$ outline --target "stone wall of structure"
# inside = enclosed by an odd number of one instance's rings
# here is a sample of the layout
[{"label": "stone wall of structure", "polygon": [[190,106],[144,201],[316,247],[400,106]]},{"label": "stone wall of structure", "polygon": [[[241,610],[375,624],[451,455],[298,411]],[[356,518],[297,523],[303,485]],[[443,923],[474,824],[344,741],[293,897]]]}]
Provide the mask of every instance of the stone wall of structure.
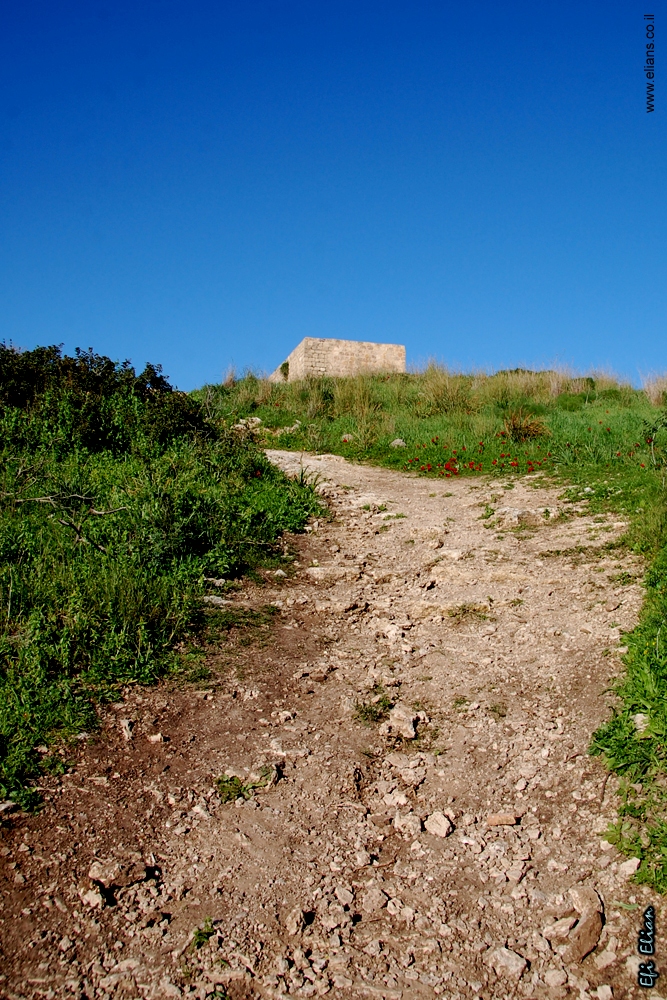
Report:
[{"label": "stone wall of structure", "polygon": [[[288,382],[321,376],[344,377],[352,376],[362,373],[389,373],[406,372],[406,351],[403,345],[353,341],[349,340],[307,337],[293,350],[286,360],[288,367]],[[284,377],[280,366],[269,377],[270,381],[276,382],[283,381]]]}]

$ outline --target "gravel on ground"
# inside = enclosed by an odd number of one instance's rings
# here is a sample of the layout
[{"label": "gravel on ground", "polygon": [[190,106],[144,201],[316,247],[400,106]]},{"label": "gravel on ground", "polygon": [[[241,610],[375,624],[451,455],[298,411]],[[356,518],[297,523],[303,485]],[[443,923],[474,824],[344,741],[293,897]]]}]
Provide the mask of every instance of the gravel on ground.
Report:
[{"label": "gravel on ground", "polygon": [[271,451],[268,456],[290,474],[313,474],[331,512],[291,542],[297,555],[293,568],[244,587],[231,598],[234,606],[278,609],[247,643],[242,633],[206,653],[215,683],[126,689],[123,700],[101,711],[101,730],[72,750],[68,774],[43,780],[44,808],[36,816],[9,809],[0,815],[0,996],[7,998],[272,997],[416,998],[623,997],[638,993],[636,939],[645,906],[655,906],[660,950],[662,903],[654,894],[630,881],[638,861],[620,856],[603,835],[615,818],[617,779],[587,753],[592,733],[611,711],[623,632],[635,624],[641,604],[641,563],[624,548],[612,546],[626,526],[610,517],[594,517],[539,476],[507,482],[482,478],[432,480],[350,463],[339,457]]}]

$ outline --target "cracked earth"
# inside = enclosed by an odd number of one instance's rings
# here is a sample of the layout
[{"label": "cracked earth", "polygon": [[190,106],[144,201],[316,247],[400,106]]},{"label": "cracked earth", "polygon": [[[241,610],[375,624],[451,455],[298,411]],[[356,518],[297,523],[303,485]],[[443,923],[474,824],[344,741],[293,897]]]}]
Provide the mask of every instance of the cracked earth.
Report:
[{"label": "cracked earth", "polygon": [[[165,684],[153,689],[127,688],[122,701],[101,711],[100,733],[79,742],[67,775],[43,781],[44,809],[34,817],[6,809],[0,828],[0,996],[5,998],[334,997],[420,998],[627,997],[638,994],[636,941],[642,910],[656,907],[660,966],[662,903],[652,892],[629,881],[637,863],[619,855],[603,836],[615,813],[617,783],[587,751],[592,733],[610,712],[622,632],[634,626],[641,604],[640,563],[624,549],[610,546],[626,525],[587,513],[585,497],[573,504],[538,478],[517,479],[511,487],[484,478],[437,481],[351,464],[340,458],[272,451],[268,456],[289,474],[314,473],[330,513],[292,541],[297,558],[287,575],[272,574],[232,595],[232,606],[266,612],[249,645],[240,631],[204,653],[211,672],[207,687]],[[211,586],[210,613],[229,607]]]}]

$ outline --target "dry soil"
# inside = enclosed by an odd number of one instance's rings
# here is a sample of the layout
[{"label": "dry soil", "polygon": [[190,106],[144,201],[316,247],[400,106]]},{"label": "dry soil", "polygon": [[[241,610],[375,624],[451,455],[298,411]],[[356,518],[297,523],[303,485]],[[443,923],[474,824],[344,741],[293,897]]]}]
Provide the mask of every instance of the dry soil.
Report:
[{"label": "dry soil", "polygon": [[[616,806],[616,782],[587,751],[592,732],[609,714],[622,632],[635,624],[642,599],[637,559],[608,544],[622,535],[625,525],[587,513],[586,502],[567,503],[545,481],[527,476],[508,485],[484,479],[432,480],[351,464],[338,457],[268,453],[288,474],[310,469],[331,512],[291,542],[297,557],[293,570],[245,587],[231,598],[235,607],[276,609],[203,651],[212,676],[205,686],[168,683],[151,690],[133,688],[101,713],[101,729],[71,752],[69,774],[43,782],[44,808],[34,817],[7,809],[0,830],[0,995],[4,997],[297,997],[386,998],[626,997],[638,993],[636,937],[646,905],[656,907],[660,968],[662,903],[629,879],[634,867],[603,839]],[[215,780],[225,773],[250,797],[224,802]]]}]

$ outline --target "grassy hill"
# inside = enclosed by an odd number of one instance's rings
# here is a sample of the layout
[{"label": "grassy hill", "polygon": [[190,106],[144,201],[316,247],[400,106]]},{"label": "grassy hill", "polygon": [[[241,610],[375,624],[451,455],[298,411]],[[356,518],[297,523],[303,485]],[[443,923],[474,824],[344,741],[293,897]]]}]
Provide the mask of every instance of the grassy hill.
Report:
[{"label": "grassy hill", "polygon": [[[594,736],[590,752],[601,755],[623,780],[619,825],[608,835],[629,853],[644,859],[637,878],[667,891],[667,384],[663,378],[640,391],[609,376],[578,377],[556,372],[505,371],[490,375],[456,375],[432,365],[423,373],[338,379],[323,378],[276,385],[250,375],[223,385],[206,387],[194,394],[211,418],[231,424],[241,419],[259,418],[267,446],[336,453],[358,461],[374,463],[435,479],[489,475],[509,486],[516,476],[548,477],[560,484],[569,499],[587,500],[589,511],[615,510],[629,520],[629,527],[622,543],[647,557],[646,598],[639,626],[622,640],[626,643],[625,672],[618,685],[618,710]],[[638,726],[635,716],[646,716]]]},{"label": "grassy hill", "polygon": [[261,446],[330,452],[435,479],[493,475],[509,488],[516,476],[550,477],[573,500],[587,499],[589,510],[617,510],[630,524],[622,543],[646,555],[646,603],[638,627],[623,639],[628,646],[616,713],[593,737],[592,748],[623,778],[620,822],[612,835],[622,848],[643,858],[638,878],[667,889],[667,401],[660,381],[640,391],[606,376],[577,377],[557,372],[506,371],[490,375],[457,375],[432,365],[424,373],[274,384],[251,375],[187,395],[174,391],[155,366],[140,373],[89,352],[66,358],[54,347],[21,353],[0,345],[0,614],[0,795],[31,802],[31,783],[44,769],[63,766],[47,747],[96,724],[95,703],[128,682],[150,682],[179,667],[179,650],[206,627],[206,578],[233,578],[282,558],[276,544],[282,532],[299,530],[320,505],[309,485],[287,481],[266,459]]},{"label": "grassy hill", "polygon": [[[581,464],[613,468],[651,466],[653,456],[646,429],[660,411],[645,393],[606,377],[575,378],[554,372],[507,371],[491,376],[454,375],[433,365],[421,374],[309,380],[296,383],[273,384],[250,376],[224,386],[209,386],[195,394],[209,413],[223,419],[257,417],[279,446],[340,453],[352,458],[438,475],[509,471],[524,472],[532,468],[574,467]],[[390,447],[397,438],[403,441],[406,447]]]}]

